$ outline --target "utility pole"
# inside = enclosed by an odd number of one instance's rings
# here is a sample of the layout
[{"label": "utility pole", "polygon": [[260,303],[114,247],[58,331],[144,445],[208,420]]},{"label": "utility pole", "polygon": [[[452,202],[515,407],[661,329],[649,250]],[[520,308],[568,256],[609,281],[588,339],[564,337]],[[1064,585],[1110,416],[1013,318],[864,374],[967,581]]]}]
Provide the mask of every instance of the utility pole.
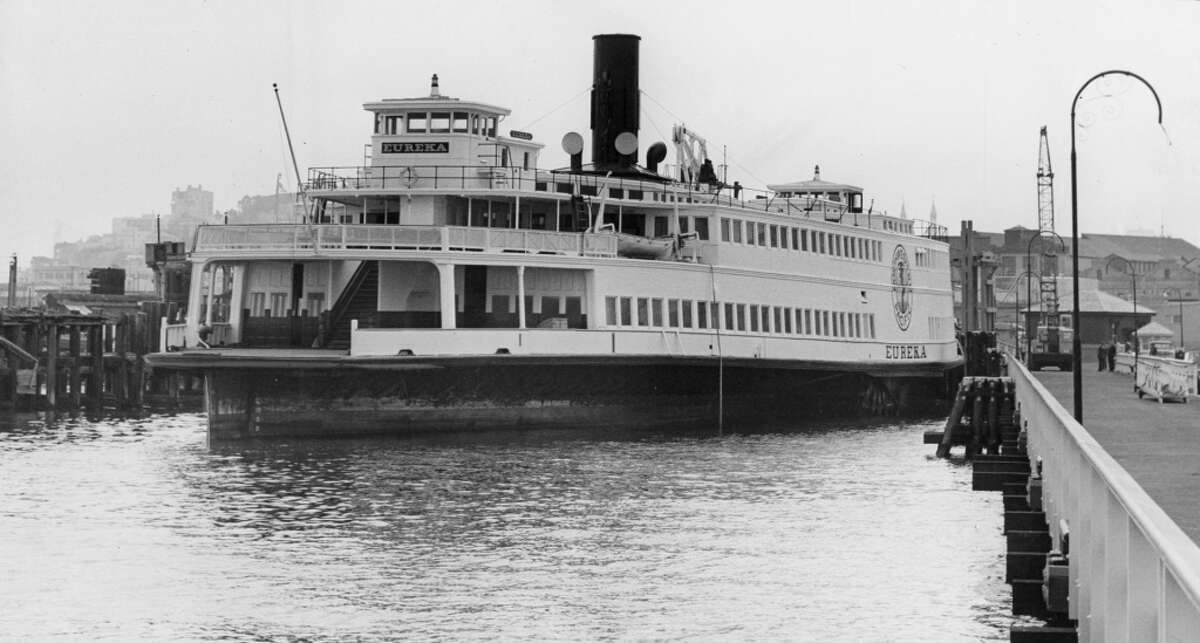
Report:
[{"label": "utility pole", "polygon": [[17,278],[17,272],[18,262],[17,255],[14,253],[11,258],[9,273],[7,300],[7,307],[12,308],[16,308]]}]

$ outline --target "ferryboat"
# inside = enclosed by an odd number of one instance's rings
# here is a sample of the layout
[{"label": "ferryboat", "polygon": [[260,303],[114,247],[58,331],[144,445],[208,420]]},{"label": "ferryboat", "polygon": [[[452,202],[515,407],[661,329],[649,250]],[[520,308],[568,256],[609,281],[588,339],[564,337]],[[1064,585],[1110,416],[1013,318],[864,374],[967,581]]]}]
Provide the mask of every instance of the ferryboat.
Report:
[{"label": "ferryboat", "polygon": [[537,169],[544,146],[529,133],[501,128],[509,109],[442,94],[435,74],[428,96],[370,101],[362,107],[371,114],[370,157],[361,167],[312,167],[304,185],[307,208],[292,224],[202,225],[190,245],[191,287],[185,323],[166,327],[163,350],[147,357],[153,367],[204,373],[210,438],[411,433],[447,430],[621,426],[736,426],[829,413],[906,411],[945,397],[948,374],[962,363],[955,336],[948,250],[941,227],[864,209],[862,188],[820,178],[775,183],[758,192],[717,176],[702,137],[680,124],[673,129],[674,164],[667,166],[668,143],[653,142],[639,163],[638,35],[595,35],[589,164],[584,162],[585,139],[574,131],[561,136],[570,167]]}]

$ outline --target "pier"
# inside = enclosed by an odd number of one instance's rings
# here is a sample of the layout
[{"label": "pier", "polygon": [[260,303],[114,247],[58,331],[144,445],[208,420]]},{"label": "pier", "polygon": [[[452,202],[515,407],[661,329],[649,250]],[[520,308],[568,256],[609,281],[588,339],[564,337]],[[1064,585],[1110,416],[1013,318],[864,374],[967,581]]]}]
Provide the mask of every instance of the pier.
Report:
[{"label": "pier", "polygon": [[24,410],[62,410],[111,408],[135,411],[150,403],[173,406],[179,403],[181,393],[199,393],[199,380],[188,375],[170,373],[154,374],[142,357],[159,347],[161,304],[146,303],[143,312],[121,314],[114,317],[95,314],[57,313],[41,309],[0,308],[0,407]]},{"label": "pier", "polygon": [[[1083,426],[1065,409],[1072,404],[1072,372],[1031,372],[1010,356],[1007,360],[1008,378],[989,378],[1013,386],[1015,406],[1012,426],[1000,421],[997,430],[1007,434],[1000,455],[981,455],[971,450],[981,432],[959,425],[954,443],[968,446],[967,457],[973,458],[975,489],[1004,491],[1008,581],[1013,587],[1013,613],[1034,615],[1047,621],[1044,627],[1013,627],[1012,641],[1171,641],[1195,640],[1200,627],[1200,495],[1200,399],[1191,396],[1191,403],[1166,403],[1137,394],[1131,372],[1083,371]],[[967,382],[962,389],[967,396],[979,396],[980,382]],[[1011,440],[1013,429],[1019,430],[1018,440]]]}]

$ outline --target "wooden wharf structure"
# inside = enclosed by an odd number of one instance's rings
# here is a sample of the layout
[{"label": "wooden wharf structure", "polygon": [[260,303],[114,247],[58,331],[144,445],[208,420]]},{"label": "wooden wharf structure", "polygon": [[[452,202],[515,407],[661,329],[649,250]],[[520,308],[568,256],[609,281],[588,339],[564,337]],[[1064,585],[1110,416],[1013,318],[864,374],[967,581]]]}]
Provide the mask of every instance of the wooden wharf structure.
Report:
[{"label": "wooden wharf structure", "polygon": [[[947,431],[926,433],[926,443],[939,444],[938,455],[950,455],[947,446],[964,446],[973,466],[973,489],[1002,491],[1007,552],[1006,579],[1012,586],[1013,613],[1031,615],[1046,621],[1043,626],[1014,626],[1012,641],[1200,641],[1200,472],[1200,407],[1195,404],[1164,404],[1137,396],[1131,373],[1083,371],[1084,424],[1077,423],[1065,407],[1072,404],[1072,373],[1051,371],[1031,373],[1017,360],[1007,357],[1008,378],[969,378],[963,384],[960,418],[947,423]],[[1001,441],[998,454],[991,454],[989,415],[973,409],[991,405],[991,392],[1011,381],[1012,421],[997,421]],[[1003,417],[1008,397],[999,395],[996,417]]]},{"label": "wooden wharf structure", "polygon": [[0,309],[0,408],[27,410],[99,408],[138,409],[151,400],[177,401],[181,392],[195,387],[187,376],[174,374],[152,376],[143,358],[145,354],[158,350],[160,329],[158,303],[147,303],[142,306],[143,312],[120,314],[114,318],[102,315],[52,312],[42,309],[16,308]]}]

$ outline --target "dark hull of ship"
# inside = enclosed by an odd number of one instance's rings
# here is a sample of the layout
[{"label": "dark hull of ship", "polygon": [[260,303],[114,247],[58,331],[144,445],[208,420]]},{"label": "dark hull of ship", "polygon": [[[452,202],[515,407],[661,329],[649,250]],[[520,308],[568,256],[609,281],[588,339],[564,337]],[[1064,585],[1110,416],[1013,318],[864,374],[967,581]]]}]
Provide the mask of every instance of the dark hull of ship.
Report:
[{"label": "dark hull of ship", "polygon": [[572,357],[527,356],[350,358],[345,356],[317,359],[211,357],[161,353],[151,360],[158,367],[204,373],[210,438],[217,440],[287,437],[331,437],[386,434],[410,436],[448,432],[565,429],[716,429],[721,414],[726,430],[749,430],[767,423],[801,423],[809,419],[853,416],[944,413],[958,364],[849,364],[755,359],[638,356]]}]

